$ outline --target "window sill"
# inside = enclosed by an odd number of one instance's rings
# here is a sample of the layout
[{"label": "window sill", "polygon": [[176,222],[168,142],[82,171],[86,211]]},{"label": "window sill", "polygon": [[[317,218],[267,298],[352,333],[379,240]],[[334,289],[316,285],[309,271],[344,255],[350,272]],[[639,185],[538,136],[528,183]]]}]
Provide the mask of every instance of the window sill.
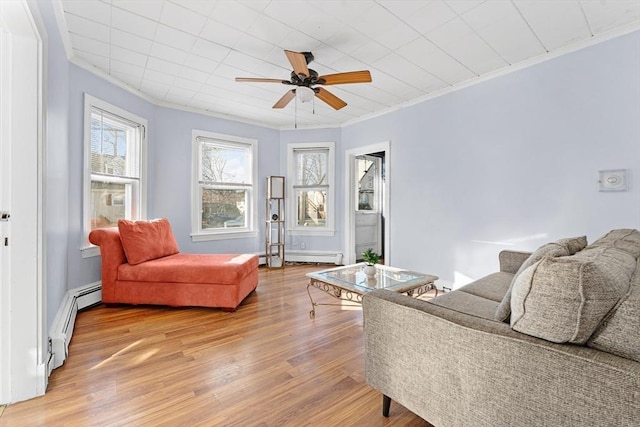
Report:
[{"label": "window sill", "polygon": [[87,246],[80,249],[82,258],[84,259],[93,257],[100,256],[100,250],[98,246],[96,246],[90,245],[92,246]]},{"label": "window sill", "polygon": [[258,233],[255,231],[246,231],[242,232],[228,232],[206,233],[195,233],[191,234],[192,242],[211,241],[218,240],[222,240],[242,238],[254,238],[258,236]]}]

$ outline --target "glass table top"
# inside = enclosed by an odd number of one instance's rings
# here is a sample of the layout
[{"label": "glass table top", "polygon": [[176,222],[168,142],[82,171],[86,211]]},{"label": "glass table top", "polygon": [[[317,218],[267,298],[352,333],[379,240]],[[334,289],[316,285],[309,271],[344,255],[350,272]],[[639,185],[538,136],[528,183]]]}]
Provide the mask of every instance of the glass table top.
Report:
[{"label": "glass table top", "polygon": [[356,264],[323,270],[306,274],[309,278],[330,284],[344,289],[348,289],[357,292],[366,292],[375,289],[387,289],[398,292],[405,292],[432,282],[437,279],[437,276],[433,276],[383,265],[376,265],[376,273],[374,278],[368,278],[363,271],[365,263]]}]

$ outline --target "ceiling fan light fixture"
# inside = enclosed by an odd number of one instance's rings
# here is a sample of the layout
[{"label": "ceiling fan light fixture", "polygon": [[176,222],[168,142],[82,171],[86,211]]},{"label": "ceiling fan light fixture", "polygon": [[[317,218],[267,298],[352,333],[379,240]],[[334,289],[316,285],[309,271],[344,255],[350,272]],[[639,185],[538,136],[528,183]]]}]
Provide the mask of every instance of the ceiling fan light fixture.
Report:
[{"label": "ceiling fan light fixture", "polygon": [[296,95],[298,100],[303,103],[311,101],[315,95],[315,94],[314,90],[308,87],[304,86],[299,86],[301,87],[296,88]]}]

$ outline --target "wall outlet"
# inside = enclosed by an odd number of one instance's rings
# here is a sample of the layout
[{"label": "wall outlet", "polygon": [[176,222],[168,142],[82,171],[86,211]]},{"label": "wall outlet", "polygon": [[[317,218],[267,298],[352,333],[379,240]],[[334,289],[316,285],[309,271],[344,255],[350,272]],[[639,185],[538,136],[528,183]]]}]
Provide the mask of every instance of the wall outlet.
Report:
[{"label": "wall outlet", "polygon": [[306,248],[306,244],[305,243],[301,241],[300,243],[300,247],[301,249],[305,249]]}]

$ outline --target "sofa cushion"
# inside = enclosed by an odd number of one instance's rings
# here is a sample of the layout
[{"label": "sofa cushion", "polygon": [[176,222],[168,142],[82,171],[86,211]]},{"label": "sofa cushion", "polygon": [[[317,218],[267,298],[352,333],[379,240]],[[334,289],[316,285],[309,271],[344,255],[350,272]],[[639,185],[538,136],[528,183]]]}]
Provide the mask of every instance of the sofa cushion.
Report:
[{"label": "sofa cushion", "polygon": [[500,303],[505,293],[509,287],[514,275],[506,272],[497,272],[488,275],[464,286],[458,289],[458,291],[465,292],[483,298]]},{"label": "sofa cushion", "polygon": [[491,320],[498,304],[498,302],[465,292],[458,290],[445,293],[437,297],[430,300],[429,303],[465,314],[481,318]]},{"label": "sofa cushion", "polygon": [[588,248],[570,257],[544,258],[521,273],[514,281],[511,300],[511,325],[514,330],[553,342],[582,344],[586,342],[609,312],[627,292],[636,266],[636,259],[626,251],[617,249],[611,245],[603,245],[598,247]]},{"label": "sofa cushion", "polygon": [[639,260],[632,280],[629,292],[611,312],[587,342],[587,346],[603,351],[608,352],[640,362],[640,260]]},{"label": "sofa cushion", "polygon": [[170,225],[167,219],[162,218],[148,221],[133,221],[121,219],[117,222],[120,236],[127,260],[130,265],[136,265],[151,260],[166,256],[175,254],[179,252],[177,244]]},{"label": "sofa cushion", "polygon": [[540,260],[545,257],[555,257],[572,255],[581,250],[586,246],[587,242],[586,235],[580,237],[568,238],[559,240],[556,242],[551,242],[541,246],[535,251],[531,255],[520,267],[513,278],[509,287],[503,297],[498,307],[494,316],[494,320],[503,321],[508,322],[511,312],[511,298],[513,285],[517,277],[526,269]]},{"label": "sofa cushion", "polygon": [[118,281],[141,282],[190,283],[236,285],[246,276],[258,268],[258,256],[248,254],[187,254],[180,253],[151,260],[139,265],[121,264],[118,269]]}]

